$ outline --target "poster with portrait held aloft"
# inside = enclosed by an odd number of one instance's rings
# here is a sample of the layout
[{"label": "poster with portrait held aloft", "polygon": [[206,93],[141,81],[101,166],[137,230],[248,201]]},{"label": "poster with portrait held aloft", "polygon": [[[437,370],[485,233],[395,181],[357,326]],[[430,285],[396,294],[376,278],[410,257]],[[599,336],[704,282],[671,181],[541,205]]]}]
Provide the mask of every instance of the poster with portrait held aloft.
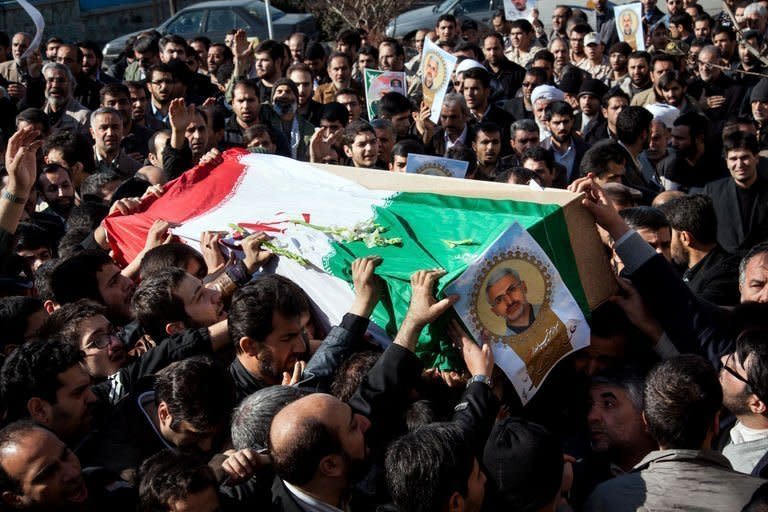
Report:
[{"label": "poster with portrait held aloft", "polygon": [[364,79],[367,110],[369,119],[374,119],[379,116],[379,100],[386,94],[390,92],[396,92],[406,96],[406,76],[404,72],[396,71],[384,71],[364,68]]},{"label": "poster with portrait held aloft", "polygon": [[457,62],[457,58],[440,48],[428,38],[425,38],[419,74],[422,78],[422,88],[423,100],[431,109],[430,120],[436,124],[439,120],[441,109],[448,87],[451,83],[452,74]]},{"label": "poster with portrait held aloft", "polygon": [[521,19],[525,19],[532,23],[536,16],[534,12],[537,8],[537,0],[504,0],[503,4],[506,19],[510,21]]},{"label": "poster with portrait held aloft", "polygon": [[588,345],[590,330],[583,313],[552,262],[535,240],[519,223],[515,222],[492,243],[459,277],[446,287],[445,294],[455,294],[460,297],[454,307],[471,336],[480,344],[490,343],[496,363],[512,383],[524,405],[533,397],[557,362],[569,354]]},{"label": "poster with portrait held aloft", "polygon": [[628,43],[633,51],[645,51],[645,38],[642,20],[642,3],[636,2],[637,3],[626,4],[614,7],[614,13],[619,41]]},{"label": "poster with portrait held aloft", "polygon": [[424,155],[411,153],[407,156],[406,167],[406,173],[420,174],[434,176],[450,177],[462,179],[465,177],[468,169],[469,163],[465,161],[429,155]]}]

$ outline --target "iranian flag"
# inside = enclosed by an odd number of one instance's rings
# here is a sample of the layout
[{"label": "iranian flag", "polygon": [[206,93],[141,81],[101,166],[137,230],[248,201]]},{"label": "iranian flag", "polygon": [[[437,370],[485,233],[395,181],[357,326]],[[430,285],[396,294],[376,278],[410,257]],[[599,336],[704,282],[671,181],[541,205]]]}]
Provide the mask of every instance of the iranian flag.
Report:
[{"label": "iranian flag", "polygon": [[[329,324],[337,324],[354,299],[349,267],[355,258],[378,254],[383,260],[376,273],[386,281],[386,291],[372,318],[385,334],[393,337],[405,314],[410,300],[410,275],[417,270],[441,268],[448,272],[439,282],[438,295],[515,222],[524,228],[550,260],[581,312],[588,312],[587,301],[579,279],[562,208],[558,205],[509,200],[468,198],[434,193],[413,193],[371,189],[310,164],[278,156],[247,153],[239,149],[224,153],[224,162],[215,167],[199,165],[165,186],[164,196],[148,198],[142,213],[126,216],[114,214],[104,220],[115,259],[123,263],[131,261],[143,247],[148,229],[157,218],[180,224],[173,233],[196,249],[203,230],[226,231],[231,234],[267,231],[280,253],[273,270],[294,280],[308,293]],[[424,330],[417,349],[425,364],[443,368],[455,367],[457,355],[439,324]],[[447,178],[420,177],[436,180],[436,185]]]}]

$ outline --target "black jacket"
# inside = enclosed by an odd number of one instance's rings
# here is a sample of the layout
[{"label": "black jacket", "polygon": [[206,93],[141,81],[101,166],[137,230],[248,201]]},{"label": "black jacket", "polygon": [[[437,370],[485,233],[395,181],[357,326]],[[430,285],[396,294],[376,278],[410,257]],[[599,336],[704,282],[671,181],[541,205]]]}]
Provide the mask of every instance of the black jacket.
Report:
[{"label": "black jacket", "polygon": [[730,177],[721,179],[707,184],[704,188],[704,193],[712,198],[718,221],[718,241],[725,250],[734,253],[744,251],[762,241],[768,239],[768,178],[762,176],[758,173],[757,181],[753,184],[755,188],[756,196],[749,219],[742,219],[735,181]]},{"label": "black jacket", "polygon": [[150,376],[174,362],[198,355],[212,354],[211,340],[207,327],[199,329],[189,329],[165,339],[140,356],[134,361],[119,370],[115,376],[93,386],[93,391],[97,396],[111,404],[115,404],[126,395],[131,392],[136,382],[145,377]]},{"label": "black jacket", "polygon": [[679,277],[674,269],[661,255],[657,254],[651,258],[632,274],[630,278],[653,315],[658,321],[679,352],[699,354],[707,358],[715,368],[719,368],[721,356],[733,351],[735,340],[734,334],[730,330],[731,313],[697,297]]},{"label": "black jacket", "polygon": [[733,306],[739,303],[738,274],[739,258],[725,251],[718,245],[713,249],[698,263],[683,274],[683,280],[695,295],[702,299],[721,306]]},{"label": "black jacket", "polygon": [[[571,183],[580,176],[580,166],[584,155],[590,146],[580,137],[576,135],[572,135],[572,142],[575,152],[575,156],[572,169],[566,169],[566,176],[562,177],[556,177],[556,181],[560,182],[564,181],[566,185]],[[554,159],[555,156],[555,150],[551,146],[548,150]]]},{"label": "black jacket", "polygon": [[[369,323],[368,319],[348,312],[342,319],[341,325],[333,327],[316,352],[308,361],[304,371],[305,379],[298,383],[297,387],[308,391],[328,393],[337,369],[348,356],[363,344],[363,337]],[[236,357],[230,365],[229,372],[235,386],[236,402],[238,403],[251,394],[267,386],[263,381],[249,372]]]}]

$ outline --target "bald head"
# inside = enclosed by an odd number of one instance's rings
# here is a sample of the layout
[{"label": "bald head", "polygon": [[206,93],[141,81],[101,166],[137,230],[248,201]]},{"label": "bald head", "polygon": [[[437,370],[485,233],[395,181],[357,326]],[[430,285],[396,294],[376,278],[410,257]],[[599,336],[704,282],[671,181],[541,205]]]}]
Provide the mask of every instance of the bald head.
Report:
[{"label": "bald head", "polygon": [[299,399],[286,406],[274,417],[270,431],[269,445],[275,471],[281,479],[298,486],[305,486],[314,480],[336,478],[344,480],[348,483],[354,467],[363,462],[366,457],[364,434],[371,424],[365,417],[353,413],[351,407],[332,395],[315,393]]},{"label": "bald head", "polygon": [[667,191],[664,191],[658,194],[654,199],[652,203],[652,206],[657,208],[662,205],[674,199],[686,196],[684,192],[677,190],[671,190]]}]

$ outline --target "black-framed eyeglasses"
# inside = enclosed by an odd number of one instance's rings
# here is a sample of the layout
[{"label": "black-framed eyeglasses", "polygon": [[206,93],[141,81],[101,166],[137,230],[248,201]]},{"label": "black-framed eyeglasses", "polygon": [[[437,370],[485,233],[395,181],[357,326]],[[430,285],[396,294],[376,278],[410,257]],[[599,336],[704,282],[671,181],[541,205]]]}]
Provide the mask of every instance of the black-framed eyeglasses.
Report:
[{"label": "black-framed eyeglasses", "polygon": [[740,375],[732,368],[729,365],[733,358],[735,353],[730,353],[726,359],[723,365],[723,369],[737,380],[744,383],[752,390],[753,387],[749,380],[745,378]]},{"label": "black-framed eyeglasses", "polygon": [[92,337],[88,343],[82,348],[85,350],[93,348],[102,349],[108,347],[111,342],[115,338],[119,340],[121,337],[121,330],[114,327],[110,326],[108,330]]}]

